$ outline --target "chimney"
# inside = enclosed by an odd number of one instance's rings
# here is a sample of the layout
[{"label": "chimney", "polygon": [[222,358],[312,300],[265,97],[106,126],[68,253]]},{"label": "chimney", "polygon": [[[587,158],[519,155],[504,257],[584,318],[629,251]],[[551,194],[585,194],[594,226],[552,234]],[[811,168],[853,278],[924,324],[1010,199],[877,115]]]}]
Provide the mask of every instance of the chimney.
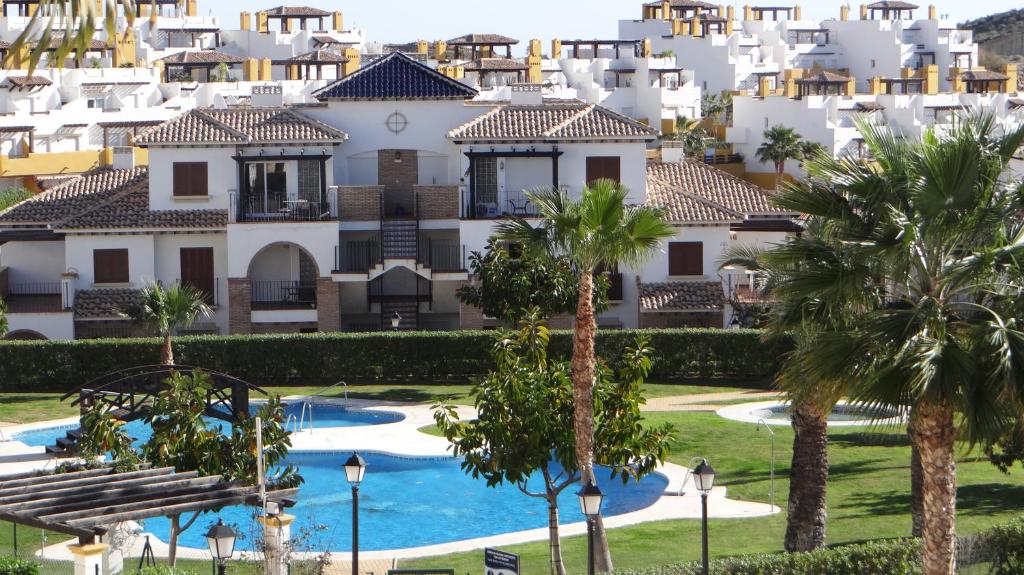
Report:
[{"label": "chimney", "polygon": [[119,146],[112,149],[112,168],[115,170],[131,170],[135,168],[135,149],[131,146]]},{"label": "chimney", "polygon": [[511,105],[543,105],[543,96],[540,85],[513,85],[511,88]]}]

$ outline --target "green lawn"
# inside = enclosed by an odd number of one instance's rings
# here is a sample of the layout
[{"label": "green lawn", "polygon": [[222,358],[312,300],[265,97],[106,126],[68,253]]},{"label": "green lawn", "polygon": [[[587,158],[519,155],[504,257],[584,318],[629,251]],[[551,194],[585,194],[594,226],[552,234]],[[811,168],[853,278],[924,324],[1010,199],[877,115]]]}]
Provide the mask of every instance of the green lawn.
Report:
[{"label": "green lawn", "polygon": [[[828,542],[833,543],[852,542],[866,539],[906,536],[910,533],[909,498],[909,445],[894,429],[870,432],[849,428],[830,432],[830,461]],[[770,487],[769,436],[752,425],[729,421],[709,413],[653,413],[646,416],[651,423],[671,422],[678,428],[670,460],[685,466],[694,455],[706,456],[718,472],[717,484],[727,486],[729,497],[768,502]],[[973,533],[1024,514],[1024,474],[1018,470],[1004,476],[979,454],[962,453],[959,466],[958,533]],[[629,568],[700,559],[698,520],[657,522],[609,531],[609,538],[617,568]],[[711,553],[717,557],[750,553],[781,551],[785,527],[784,513],[767,518],[742,520],[712,520],[710,527]],[[776,431],[776,503],[785,508],[793,433],[788,427],[777,427]],[[482,563],[482,552],[471,552],[452,556],[402,562],[402,568],[454,567],[457,573],[478,572]],[[521,554],[525,573],[543,573],[547,566],[547,545],[542,542],[510,547],[506,550]],[[570,572],[584,572],[585,539],[577,537],[563,541]]]},{"label": "green lawn", "polygon": [[72,406],[68,403],[59,401],[62,394],[32,393],[6,393],[0,395],[0,422],[12,423],[16,424],[77,416],[79,412],[78,408]]}]

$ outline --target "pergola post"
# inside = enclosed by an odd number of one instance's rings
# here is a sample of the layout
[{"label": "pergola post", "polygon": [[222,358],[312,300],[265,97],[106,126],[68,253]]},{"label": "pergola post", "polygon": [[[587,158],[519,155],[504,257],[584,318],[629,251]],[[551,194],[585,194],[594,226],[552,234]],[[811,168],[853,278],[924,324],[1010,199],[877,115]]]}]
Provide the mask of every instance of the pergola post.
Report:
[{"label": "pergola post", "polygon": [[110,575],[109,550],[109,545],[105,543],[79,543],[77,544],[69,544],[68,548],[74,556],[74,575]]},{"label": "pergola post", "polygon": [[263,527],[263,532],[265,564],[265,575],[286,575],[288,571],[286,559],[287,544],[290,539],[290,528],[296,517],[286,514],[281,514],[256,518]]}]

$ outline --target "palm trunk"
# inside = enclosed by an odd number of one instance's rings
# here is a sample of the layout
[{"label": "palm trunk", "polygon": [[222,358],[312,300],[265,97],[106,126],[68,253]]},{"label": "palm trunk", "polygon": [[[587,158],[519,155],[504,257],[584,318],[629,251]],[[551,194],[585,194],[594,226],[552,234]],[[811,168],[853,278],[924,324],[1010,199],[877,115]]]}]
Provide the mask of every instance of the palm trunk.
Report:
[{"label": "palm trunk", "polygon": [[161,355],[160,360],[162,365],[174,365],[174,357],[172,345],[172,336],[169,330],[163,336],[163,341],[161,349]]},{"label": "palm trunk", "polygon": [[955,571],[955,549],[956,545],[955,522],[956,488],[954,411],[950,406],[923,401],[915,407],[915,415],[912,425],[915,429],[914,438],[919,450],[922,470],[922,495],[924,516],[923,529],[923,575],[953,575]]},{"label": "palm trunk", "polygon": [[[574,425],[577,465],[581,473],[581,486],[591,481],[597,482],[593,472],[594,434],[594,416],[593,389],[595,369],[595,357],[594,344],[596,329],[593,305],[593,294],[594,284],[592,270],[583,270],[580,275],[578,291],[578,297],[573,340],[573,352],[571,364],[571,372],[574,394]],[[611,573],[613,566],[603,524],[598,516],[595,527],[595,566],[598,571]]]},{"label": "palm trunk", "polygon": [[919,538],[923,536],[924,528],[923,485],[924,478],[923,471],[918,443],[915,437],[915,433],[913,424],[908,425],[908,434],[911,439],[911,500],[912,522],[912,536]]},{"label": "palm trunk", "polygon": [[805,400],[794,404],[792,411],[792,425],[795,432],[792,457],[785,549],[791,552],[809,551],[824,547],[826,538],[827,501],[826,497],[829,468],[828,452],[827,418],[832,405],[818,405],[812,400]]},{"label": "palm trunk", "polygon": [[549,524],[550,569],[551,575],[566,575],[560,544],[559,525],[559,514],[557,504],[557,495],[549,491],[547,497],[548,506]]}]

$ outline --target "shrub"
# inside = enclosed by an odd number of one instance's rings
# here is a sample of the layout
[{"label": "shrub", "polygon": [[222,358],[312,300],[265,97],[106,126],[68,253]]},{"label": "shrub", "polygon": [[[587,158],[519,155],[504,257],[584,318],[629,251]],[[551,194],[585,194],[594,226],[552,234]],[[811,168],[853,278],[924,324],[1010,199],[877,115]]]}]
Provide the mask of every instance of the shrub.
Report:
[{"label": "shrub", "polygon": [[15,558],[9,557],[0,557],[0,575],[39,575],[39,565],[36,563]]},{"label": "shrub", "polygon": [[135,572],[138,575],[196,575],[194,571],[184,569],[176,567],[172,567],[158,564],[159,565],[147,566]]},{"label": "shrub", "polygon": [[989,563],[988,575],[1018,575],[1024,572],[1024,517],[1005,524],[997,526],[975,536],[961,539],[960,544],[962,548],[966,548],[970,553],[960,553],[961,560],[965,559],[964,555],[970,555],[968,564]]},{"label": "shrub", "polygon": [[[342,380],[353,382],[413,380],[423,382],[458,381],[484,375],[493,366],[490,354],[494,333],[478,331],[400,333],[209,336],[175,338],[174,351],[178,363],[221,371],[259,385],[330,384]],[[127,367],[158,363],[160,341],[147,338],[67,341],[22,341],[0,342],[0,392],[27,391],[70,391],[102,375]],[[766,379],[774,374],[782,354],[788,349],[788,342],[763,343],[757,330],[680,329],[644,331],[655,351],[651,380],[679,380],[689,377],[745,377]],[[614,360],[637,335],[636,331],[599,331],[595,347],[599,356]],[[554,357],[567,358],[571,353],[571,332],[554,332],[548,352]]]},{"label": "shrub", "polygon": [[[752,555],[715,561],[710,566],[710,574],[715,575],[879,575],[917,575],[921,573],[919,554],[920,544],[914,540],[889,540],[837,547],[805,553],[769,554]],[[702,572],[700,563],[683,564],[636,570],[615,571],[617,575],[698,575]]]}]

